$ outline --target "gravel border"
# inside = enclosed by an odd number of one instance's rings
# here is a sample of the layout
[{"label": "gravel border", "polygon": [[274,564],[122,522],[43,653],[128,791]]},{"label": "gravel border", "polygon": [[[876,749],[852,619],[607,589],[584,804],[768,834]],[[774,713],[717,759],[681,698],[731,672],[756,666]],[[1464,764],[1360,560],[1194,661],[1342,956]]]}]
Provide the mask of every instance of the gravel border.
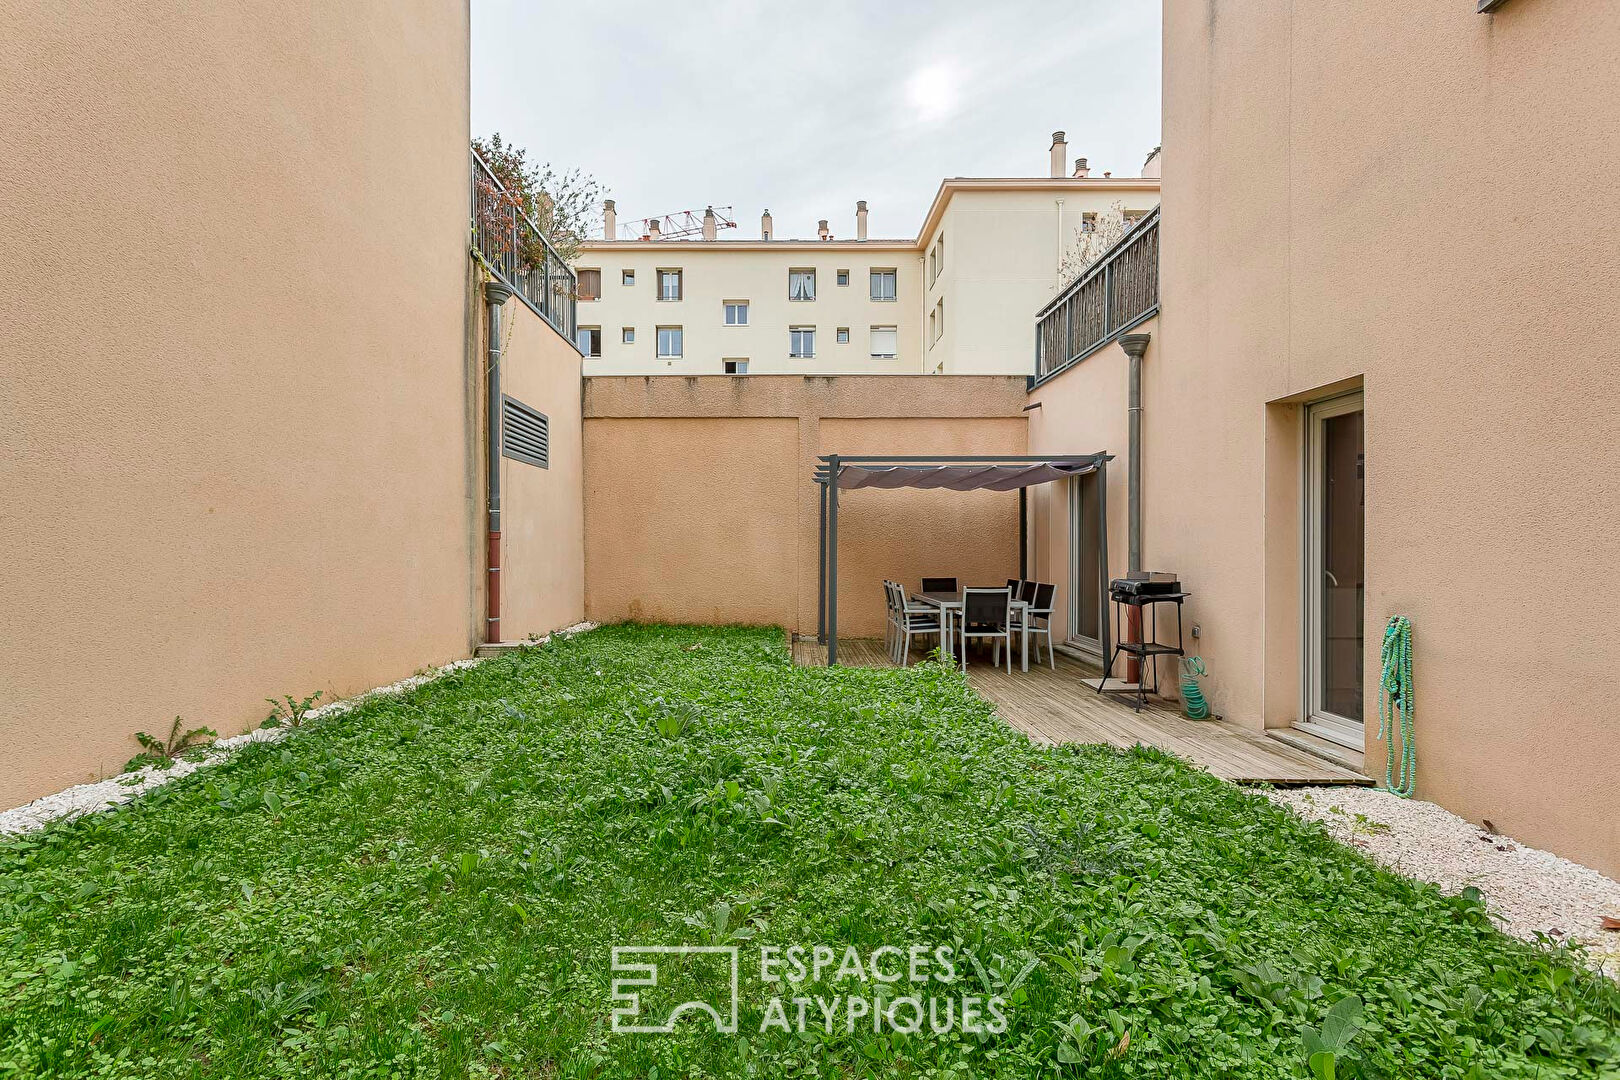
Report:
[{"label": "gravel border", "polygon": [[[223,761],[241,747],[257,742],[279,742],[301,729],[278,727],[260,728],[236,736],[214,740],[195,760],[177,759],[166,768],[148,766],[101,781],[80,785],[0,813],[0,836],[32,833],[55,821],[74,818],[123,804],[146,792]],[[479,665],[489,658],[468,658],[364,692],[352,698],[331,702],[307,712],[306,720],[339,715],[372,698],[397,695],[436,680],[452,672]],[[596,623],[582,622],[558,630],[549,635],[520,643],[525,646],[542,646],[555,635],[569,636],[595,628]]]},{"label": "gravel border", "polygon": [[1620,918],[1620,883],[1588,867],[1485,830],[1432,803],[1402,799],[1386,791],[1368,787],[1301,787],[1267,789],[1267,796],[1307,819],[1322,822],[1335,839],[1364,851],[1384,867],[1434,885],[1451,895],[1471,885],[1481,890],[1494,922],[1505,932],[1532,942],[1541,933],[1558,941],[1585,946],[1596,967],[1620,979],[1620,931],[1602,929],[1603,917]]}]

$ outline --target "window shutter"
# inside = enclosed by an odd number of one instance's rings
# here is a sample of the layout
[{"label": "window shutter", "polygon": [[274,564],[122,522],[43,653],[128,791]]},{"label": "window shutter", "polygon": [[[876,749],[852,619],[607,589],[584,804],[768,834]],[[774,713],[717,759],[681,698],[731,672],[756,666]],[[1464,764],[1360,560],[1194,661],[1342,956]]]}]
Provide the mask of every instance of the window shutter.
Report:
[{"label": "window shutter", "polygon": [[502,414],[501,443],[503,456],[543,468],[549,468],[549,422],[546,415],[511,397],[502,394]]}]

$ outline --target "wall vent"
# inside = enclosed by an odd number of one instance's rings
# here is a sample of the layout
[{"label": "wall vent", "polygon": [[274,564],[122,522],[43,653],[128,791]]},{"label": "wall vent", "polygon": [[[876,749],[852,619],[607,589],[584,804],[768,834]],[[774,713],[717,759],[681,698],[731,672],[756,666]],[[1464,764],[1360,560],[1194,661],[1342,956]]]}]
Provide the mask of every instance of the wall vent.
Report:
[{"label": "wall vent", "polygon": [[502,456],[543,468],[549,468],[549,422],[546,415],[515,399],[502,394]]}]

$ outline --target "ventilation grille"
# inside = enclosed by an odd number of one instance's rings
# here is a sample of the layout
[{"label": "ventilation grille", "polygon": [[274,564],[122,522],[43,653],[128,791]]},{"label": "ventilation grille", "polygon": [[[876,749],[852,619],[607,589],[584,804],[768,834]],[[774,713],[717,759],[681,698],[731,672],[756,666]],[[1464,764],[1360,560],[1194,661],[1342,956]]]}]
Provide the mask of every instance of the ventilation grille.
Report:
[{"label": "ventilation grille", "polygon": [[549,423],[546,415],[511,397],[502,395],[502,423],[501,436],[503,456],[543,468],[549,468]]}]

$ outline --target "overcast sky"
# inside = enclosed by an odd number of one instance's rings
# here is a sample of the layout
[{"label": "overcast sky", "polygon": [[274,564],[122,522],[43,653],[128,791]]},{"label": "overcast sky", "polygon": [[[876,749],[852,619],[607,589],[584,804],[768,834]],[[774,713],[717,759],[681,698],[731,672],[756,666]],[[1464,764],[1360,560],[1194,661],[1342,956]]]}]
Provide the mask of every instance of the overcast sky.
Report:
[{"label": "overcast sky", "polygon": [[760,0],[687,0],[683,3],[472,0],[472,133],[499,133],[529,149],[531,158],[592,173],[616,200],[620,222],[709,205],[733,205],[737,238],[757,236],[761,209],[771,209],[778,237],[812,237],[823,216],[836,236],[852,236],[855,200],[869,201],[872,237],[913,237],[939,182],[945,176],[1045,176],[1052,130],[1067,131],[1070,157],[1087,156],[1093,171],[1135,176],[1159,137],[1159,0],[945,0],[899,3]]}]

